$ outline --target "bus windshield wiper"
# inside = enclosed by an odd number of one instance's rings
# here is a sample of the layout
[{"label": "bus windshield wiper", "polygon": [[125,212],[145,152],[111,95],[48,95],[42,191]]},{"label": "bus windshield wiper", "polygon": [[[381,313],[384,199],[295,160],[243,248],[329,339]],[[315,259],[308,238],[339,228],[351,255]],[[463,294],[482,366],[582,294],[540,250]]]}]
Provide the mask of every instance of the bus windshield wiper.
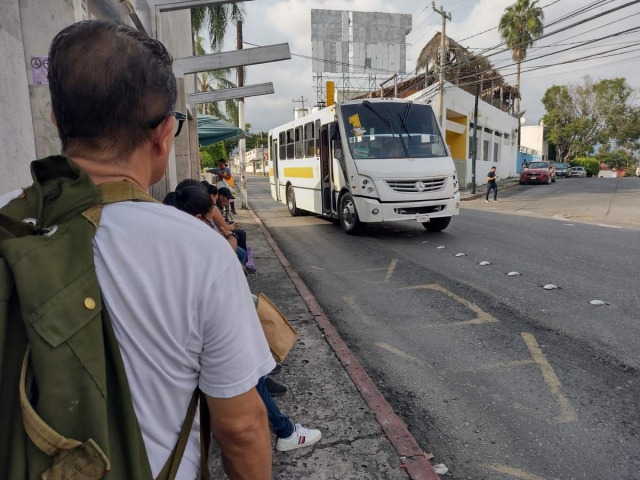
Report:
[{"label": "bus windshield wiper", "polygon": [[377,116],[388,126],[391,131],[392,135],[394,135],[394,133],[392,123],[390,119],[379,112],[378,109],[373,106],[368,100],[364,100],[362,105],[369,109]]}]

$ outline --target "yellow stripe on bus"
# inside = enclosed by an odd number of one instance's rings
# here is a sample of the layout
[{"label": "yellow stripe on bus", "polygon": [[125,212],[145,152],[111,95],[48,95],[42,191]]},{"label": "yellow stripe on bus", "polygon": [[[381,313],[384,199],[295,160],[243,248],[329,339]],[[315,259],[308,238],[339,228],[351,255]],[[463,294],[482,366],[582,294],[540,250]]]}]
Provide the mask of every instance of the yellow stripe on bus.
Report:
[{"label": "yellow stripe on bus", "polygon": [[314,171],[313,167],[290,167],[288,168],[284,168],[284,176],[288,178],[314,178]]}]

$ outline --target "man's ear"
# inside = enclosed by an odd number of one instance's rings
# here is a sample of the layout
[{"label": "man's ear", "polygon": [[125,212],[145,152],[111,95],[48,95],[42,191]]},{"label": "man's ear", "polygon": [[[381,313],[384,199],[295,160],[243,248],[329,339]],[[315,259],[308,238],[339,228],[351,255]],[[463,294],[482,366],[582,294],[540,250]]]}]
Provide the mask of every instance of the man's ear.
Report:
[{"label": "man's ear", "polygon": [[57,128],[57,121],[54,113],[52,110],[51,115],[51,120],[55,127]]},{"label": "man's ear", "polygon": [[155,129],[153,136],[153,142],[158,154],[162,156],[167,155],[172,145],[172,141],[174,134],[174,130],[176,119],[170,115]]},{"label": "man's ear", "polygon": [[196,214],[195,217],[196,218],[200,220],[202,220],[203,216],[200,214]]}]

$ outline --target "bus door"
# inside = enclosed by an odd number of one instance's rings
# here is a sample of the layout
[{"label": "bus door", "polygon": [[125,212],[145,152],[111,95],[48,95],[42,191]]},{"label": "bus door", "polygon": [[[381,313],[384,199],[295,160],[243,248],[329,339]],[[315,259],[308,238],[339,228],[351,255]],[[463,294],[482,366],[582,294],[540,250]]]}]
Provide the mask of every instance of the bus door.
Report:
[{"label": "bus door", "polygon": [[333,214],[332,204],[331,200],[332,196],[331,167],[331,163],[329,143],[329,129],[327,124],[320,127],[320,167],[322,207],[322,214],[331,215]]},{"label": "bus door", "polygon": [[273,184],[271,184],[271,190],[272,197],[278,201],[280,201],[280,190],[279,186],[278,165],[278,143],[277,139],[273,139],[271,143],[271,147],[270,156],[272,160],[271,165],[270,176],[273,176]]}]

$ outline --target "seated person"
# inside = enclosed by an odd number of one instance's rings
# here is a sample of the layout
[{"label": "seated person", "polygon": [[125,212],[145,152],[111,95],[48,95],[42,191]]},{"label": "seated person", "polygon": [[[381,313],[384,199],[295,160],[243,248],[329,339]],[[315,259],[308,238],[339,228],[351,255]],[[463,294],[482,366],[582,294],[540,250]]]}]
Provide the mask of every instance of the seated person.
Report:
[{"label": "seated person", "polygon": [[[240,224],[236,222],[230,223],[230,224],[226,222],[218,206],[219,189],[214,185],[212,185],[207,182],[202,182],[202,184],[209,194],[215,206],[213,216],[213,220],[218,229],[231,231],[238,241],[239,246],[246,251],[248,251],[246,240],[246,232],[240,229]],[[247,266],[247,271],[250,273],[255,273],[256,271],[255,267]]]},{"label": "seated person", "polygon": [[236,253],[244,268],[246,264],[247,258],[247,254],[245,250],[238,246],[237,239],[230,230],[220,230],[213,221],[213,217],[215,209],[212,199],[200,184],[198,181],[195,186],[189,186],[175,189],[174,195],[168,194],[164,203],[168,204],[173,201],[176,208],[201,220],[226,238]]},{"label": "seated person", "polygon": [[233,218],[229,212],[229,206],[231,201],[236,199],[229,188],[223,187],[218,189],[218,206],[220,210],[225,212],[225,220],[229,223],[234,223]]}]

